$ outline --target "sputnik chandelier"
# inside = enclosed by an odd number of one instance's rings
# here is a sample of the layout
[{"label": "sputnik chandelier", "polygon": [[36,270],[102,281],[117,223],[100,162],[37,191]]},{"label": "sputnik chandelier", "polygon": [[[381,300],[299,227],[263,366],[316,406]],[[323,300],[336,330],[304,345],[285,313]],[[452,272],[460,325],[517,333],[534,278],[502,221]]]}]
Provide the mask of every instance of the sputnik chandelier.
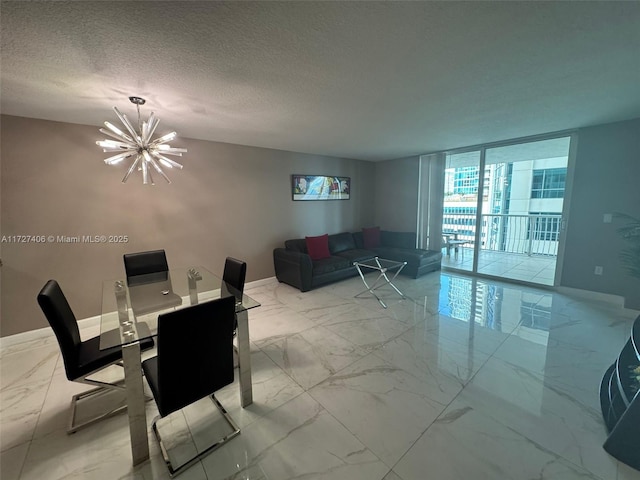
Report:
[{"label": "sputnik chandelier", "polygon": [[116,106],[112,108],[128,132],[127,134],[109,122],[103,122],[107,129],[102,128],[98,131],[116,140],[107,139],[95,142],[107,153],[118,152],[117,154],[104,160],[107,165],[114,165],[131,158],[133,162],[122,180],[124,184],[135,169],[142,171],[143,183],[154,185],[152,171],[158,172],[168,183],[172,183],[160,167],[183,169],[183,165],[166,157],[166,155],[179,156],[188,151],[183,148],[172,148],[166,143],[176,138],[176,132],[172,132],[154,140],[150,140],[159,122],[159,120],[152,111],[147,120],[142,123],[140,115],[140,105],[145,105],[145,99],[133,96],[128,99],[137,106],[138,120],[138,132],[126,116],[119,111]]}]

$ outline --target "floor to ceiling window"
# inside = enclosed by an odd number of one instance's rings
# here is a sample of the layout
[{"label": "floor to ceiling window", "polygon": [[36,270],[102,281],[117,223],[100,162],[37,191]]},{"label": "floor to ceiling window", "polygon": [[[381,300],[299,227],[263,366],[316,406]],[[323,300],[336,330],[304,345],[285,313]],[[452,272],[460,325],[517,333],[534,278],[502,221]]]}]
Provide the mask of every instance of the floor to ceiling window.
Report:
[{"label": "floor to ceiling window", "polygon": [[562,237],[564,198],[570,142],[569,136],[535,141],[480,148],[469,151],[450,152],[446,156],[442,219],[443,267],[540,284],[553,285],[559,248]]},{"label": "floor to ceiling window", "polygon": [[443,213],[442,220],[442,232],[446,253],[445,263],[455,265],[459,270],[473,271],[473,257],[472,246],[475,240],[478,205],[484,197],[483,186],[481,188],[480,163],[481,151],[471,151],[467,152],[448,154],[446,158]]}]

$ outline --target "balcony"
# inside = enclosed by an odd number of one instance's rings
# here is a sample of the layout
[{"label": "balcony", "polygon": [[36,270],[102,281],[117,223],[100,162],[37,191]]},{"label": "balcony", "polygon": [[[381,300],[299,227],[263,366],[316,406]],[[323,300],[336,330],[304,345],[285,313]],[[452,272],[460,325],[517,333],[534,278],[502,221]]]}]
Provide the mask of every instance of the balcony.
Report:
[{"label": "balcony", "polygon": [[[478,263],[478,273],[546,285],[553,285],[558,245],[562,220],[561,215],[552,214],[519,215],[503,214],[481,215],[480,248]],[[444,219],[443,227],[444,243],[445,254],[441,266],[472,271],[474,258],[474,246],[476,231],[476,217],[472,214],[447,214]]]}]

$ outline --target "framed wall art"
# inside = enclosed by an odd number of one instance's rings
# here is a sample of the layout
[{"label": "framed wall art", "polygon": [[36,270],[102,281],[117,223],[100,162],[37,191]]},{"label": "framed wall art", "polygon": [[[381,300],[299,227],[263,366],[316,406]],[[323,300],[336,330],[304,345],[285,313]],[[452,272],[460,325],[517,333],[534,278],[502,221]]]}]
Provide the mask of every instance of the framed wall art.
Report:
[{"label": "framed wall art", "polygon": [[348,200],[350,197],[350,177],[294,174],[291,177],[292,200],[297,201],[326,200]]}]

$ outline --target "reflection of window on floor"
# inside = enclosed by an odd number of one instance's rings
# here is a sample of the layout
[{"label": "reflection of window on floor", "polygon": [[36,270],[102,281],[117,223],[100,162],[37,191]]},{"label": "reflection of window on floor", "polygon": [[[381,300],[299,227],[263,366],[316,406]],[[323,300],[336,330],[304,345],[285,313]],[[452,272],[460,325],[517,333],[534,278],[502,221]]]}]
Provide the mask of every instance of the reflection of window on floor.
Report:
[{"label": "reflection of window on floor", "polygon": [[[558,241],[558,237],[560,229],[560,224],[561,218],[557,213],[551,212],[530,212],[530,215],[540,215],[540,218],[533,218],[531,222],[528,223],[527,232],[527,239],[554,241]],[[532,224],[533,226],[533,232],[531,232]]]},{"label": "reflection of window on floor", "polygon": [[563,198],[565,187],[567,168],[553,168],[551,169],[543,169],[533,170],[533,176],[531,192],[531,198]]},{"label": "reflection of window on floor", "polygon": [[522,301],[520,309],[521,319],[521,325],[527,327],[544,331],[548,331],[550,326],[550,315],[551,311],[550,307],[543,306],[536,302],[527,302],[523,300]]},{"label": "reflection of window on floor", "polygon": [[501,318],[503,291],[502,287],[475,282],[469,279],[457,277],[451,277],[443,275],[441,279],[441,287],[439,301],[439,313],[451,318],[467,322],[472,321],[482,326],[502,332],[502,323]]}]

